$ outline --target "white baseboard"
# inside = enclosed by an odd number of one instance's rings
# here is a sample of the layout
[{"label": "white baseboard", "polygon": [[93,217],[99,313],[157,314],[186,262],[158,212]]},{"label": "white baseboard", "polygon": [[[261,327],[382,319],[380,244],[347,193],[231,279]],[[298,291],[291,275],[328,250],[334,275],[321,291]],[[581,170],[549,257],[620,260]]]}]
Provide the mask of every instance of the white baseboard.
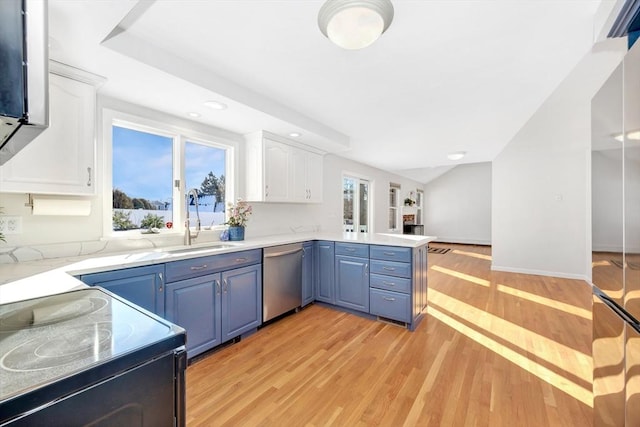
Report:
[{"label": "white baseboard", "polygon": [[439,236],[433,241],[436,242],[445,243],[468,244],[487,245],[491,245],[491,241],[482,239],[478,240],[479,239],[456,238],[451,238]]},{"label": "white baseboard", "polygon": [[492,265],[491,268],[492,271],[496,271],[525,274],[545,276],[561,278],[582,280],[588,282],[590,280],[586,275],[547,271],[543,270],[530,269],[516,268],[500,266]]}]

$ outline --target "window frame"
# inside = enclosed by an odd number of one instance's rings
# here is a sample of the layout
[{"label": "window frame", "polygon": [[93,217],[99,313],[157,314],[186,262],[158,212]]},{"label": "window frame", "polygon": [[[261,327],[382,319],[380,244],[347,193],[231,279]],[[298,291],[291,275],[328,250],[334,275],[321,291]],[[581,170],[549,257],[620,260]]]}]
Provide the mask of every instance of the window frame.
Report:
[{"label": "window frame", "polygon": [[[150,118],[140,114],[133,114],[104,106],[101,110],[102,116],[102,136],[101,141],[103,158],[101,175],[102,179],[101,185],[103,220],[103,239],[134,238],[157,238],[154,236],[181,235],[185,233],[186,205],[183,201],[186,197],[185,166],[185,146],[187,142],[195,143],[225,150],[225,201],[235,200],[237,176],[238,172],[236,154],[238,143],[217,135],[213,127],[210,132],[197,129],[206,126],[191,122],[180,120],[174,117],[156,112],[150,111],[148,115],[157,117]],[[140,230],[113,231],[112,221],[113,203],[112,199],[113,183],[113,169],[112,126],[117,126],[167,137],[173,140],[172,150],[173,158],[172,199],[181,203],[172,203],[173,229],[162,229],[158,235],[142,234]],[[222,230],[224,225],[215,225],[211,230]],[[179,186],[176,186],[176,180],[179,180]],[[175,122],[180,122],[178,127]]]}]

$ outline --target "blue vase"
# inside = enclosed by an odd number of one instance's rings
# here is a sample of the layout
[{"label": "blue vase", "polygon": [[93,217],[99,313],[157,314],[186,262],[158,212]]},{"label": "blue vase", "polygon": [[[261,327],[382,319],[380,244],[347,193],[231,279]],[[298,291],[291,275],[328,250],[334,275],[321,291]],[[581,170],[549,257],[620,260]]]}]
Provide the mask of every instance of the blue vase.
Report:
[{"label": "blue vase", "polygon": [[239,226],[233,226],[229,227],[229,240],[232,241],[240,241],[244,240],[245,227]]}]

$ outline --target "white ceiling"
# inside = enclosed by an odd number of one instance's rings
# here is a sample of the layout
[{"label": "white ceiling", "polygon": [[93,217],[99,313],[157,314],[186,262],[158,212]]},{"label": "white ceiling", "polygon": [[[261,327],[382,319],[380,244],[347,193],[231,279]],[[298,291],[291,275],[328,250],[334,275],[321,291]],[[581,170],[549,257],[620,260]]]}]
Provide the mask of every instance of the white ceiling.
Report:
[{"label": "white ceiling", "polygon": [[[284,136],[293,130],[301,132],[300,141],[339,153],[343,156],[426,182],[457,163],[491,162],[594,43],[594,17],[600,0],[392,0],[396,12],[389,30],[371,46],[359,51],[342,50],[328,41],[317,28],[317,13],[324,0],[159,0],[155,1],[107,0],[95,1],[49,0],[51,58],[107,77],[101,93],[183,117],[191,110],[202,114],[198,121],[242,134],[264,129]],[[211,99],[229,104],[227,111],[210,111],[201,104]],[[445,155],[456,150],[469,153],[462,161],[452,162]]]}]

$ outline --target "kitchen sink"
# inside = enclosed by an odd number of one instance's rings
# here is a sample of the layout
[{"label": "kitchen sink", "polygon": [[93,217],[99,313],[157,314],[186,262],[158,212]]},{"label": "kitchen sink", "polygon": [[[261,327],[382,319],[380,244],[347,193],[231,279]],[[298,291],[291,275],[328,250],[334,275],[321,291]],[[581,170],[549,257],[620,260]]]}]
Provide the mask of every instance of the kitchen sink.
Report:
[{"label": "kitchen sink", "polygon": [[170,254],[179,255],[177,254],[203,253],[215,251],[230,248],[237,247],[238,245],[226,243],[218,243],[200,247],[189,247],[176,249],[164,250],[160,249],[159,252]]}]

